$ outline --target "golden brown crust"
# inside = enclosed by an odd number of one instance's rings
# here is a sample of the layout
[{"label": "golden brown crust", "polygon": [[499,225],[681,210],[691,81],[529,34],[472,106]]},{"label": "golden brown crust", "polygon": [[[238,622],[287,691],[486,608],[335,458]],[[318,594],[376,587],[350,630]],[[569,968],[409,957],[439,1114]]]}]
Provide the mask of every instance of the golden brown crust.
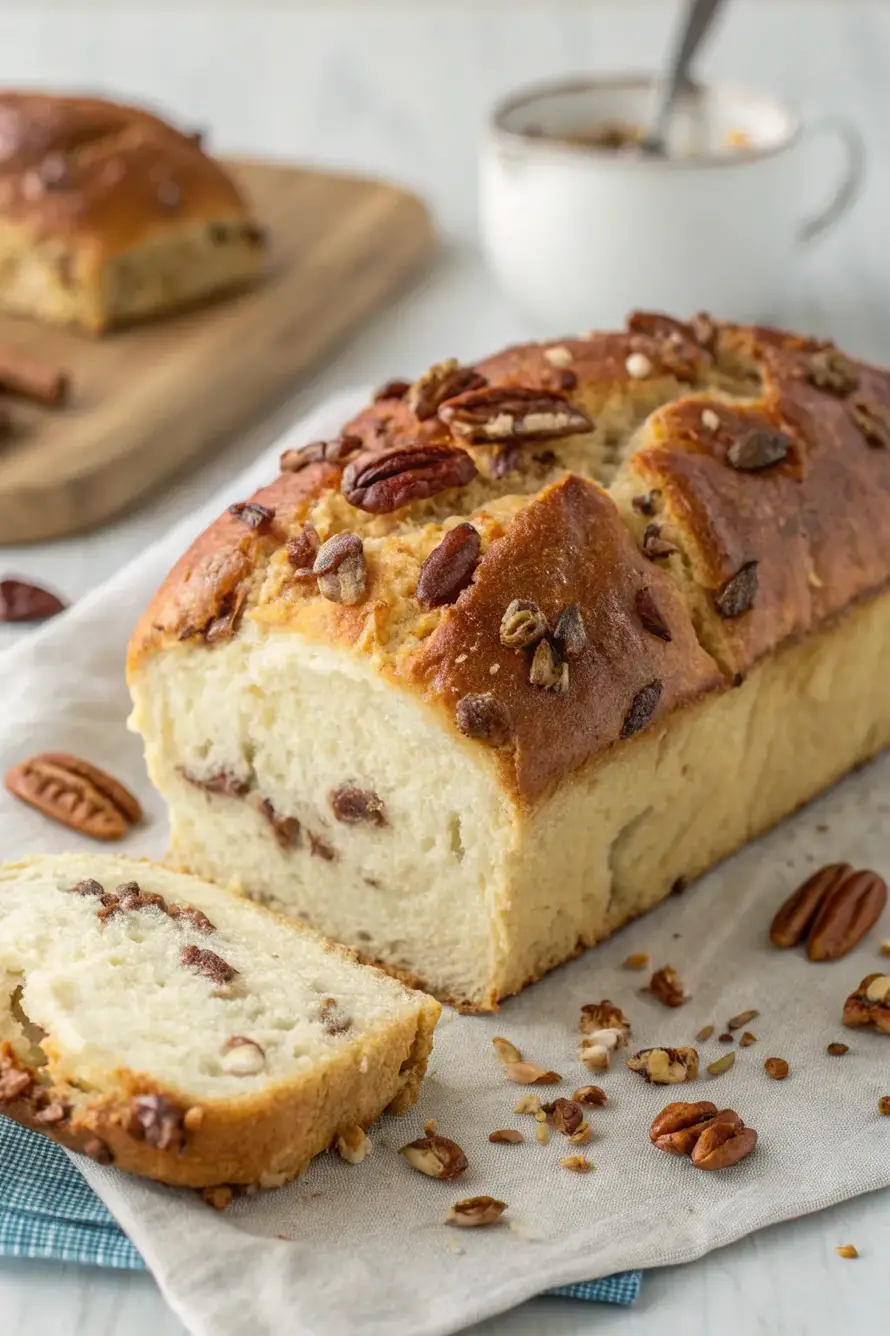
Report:
[{"label": "golden brown crust", "polygon": [[[246,537],[229,518],[216,523],[171,574],[132,640],[130,672],[225,608],[234,584],[246,589],[243,614],[269,630],[290,630],[368,657],[376,670],[420,691],[453,729],[460,698],[490,693],[512,729],[492,753],[509,795],[536,803],[574,770],[632,735],[626,720],[640,692],[659,683],[658,701],[637,712],[643,726],[745,674],[755,662],[882,588],[890,575],[890,376],[842,358],[827,344],[768,329],[679,321],[644,313],[633,316],[628,331],[512,348],[475,365],[476,378],[495,388],[547,393],[597,422],[596,429],[545,439],[484,440],[458,430],[453,407],[480,395],[478,387],[453,399],[444,411],[415,411],[422,396],[401,386],[368,406],[343,429],[368,452],[446,443],[469,452],[479,475],[468,486],[379,515],[357,509],[339,491],[341,468],[321,463],[282,477],[255,498],[277,512],[267,535]],[[578,604],[587,630],[588,651],[569,663],[569,689],[562,695],[529,682],[529,657],[499,644],[499,620],[512,598],[534,600],[552,623],[566,604]],[[350,607],[323,599],[312,581],[295,581],[282,549],[310,518],[325,539],[343,530],[362,536],[368,577],[364,597]],[[457,520],[469,521],[481,535],[481,557],[472,581],[449,607],[421,608],[415,594],[421,564]],[[730,461],[730,448],[752,430],[782,433],[787,455],[762,469],[737,468]],[[636,599],[647,588],[671,633],[670,642],[643,628]],[[650,523],[671,543],[660,555],[643,544]],[[184,645],[188,652],[213,652],[194,634]],[[590,478],[608,482],[618,470],[610,496]]]},{"label": "golden brown crust", "polygon": [[24,224],[34,240],[49,236],[79,239],[89,246],[96,271],[109,258],[187,219],[197,221],[250,220],[250,213],[240,192],[221,167],[203,152],[197,141],[141,109],[88,99],[8,92],[0,96],[0,217]]}]

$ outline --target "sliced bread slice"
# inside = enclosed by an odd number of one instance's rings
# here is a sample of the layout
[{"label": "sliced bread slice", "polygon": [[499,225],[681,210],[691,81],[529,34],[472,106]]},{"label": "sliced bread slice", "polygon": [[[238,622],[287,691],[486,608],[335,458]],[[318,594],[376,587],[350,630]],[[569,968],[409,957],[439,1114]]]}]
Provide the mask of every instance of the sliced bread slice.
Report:
[{"label": "sliced bread slice", "polygon": [[196,1187],[231,1185],[277,1186],[293,1178],[337,1137],[367,1126],[386,1108],[401,1112],[416,1101],[441,1007],[292,922],[208,883],[138,860],[98,853],[35,857],[0,866],[0,1112],[102,1162],[167,1183]]}]

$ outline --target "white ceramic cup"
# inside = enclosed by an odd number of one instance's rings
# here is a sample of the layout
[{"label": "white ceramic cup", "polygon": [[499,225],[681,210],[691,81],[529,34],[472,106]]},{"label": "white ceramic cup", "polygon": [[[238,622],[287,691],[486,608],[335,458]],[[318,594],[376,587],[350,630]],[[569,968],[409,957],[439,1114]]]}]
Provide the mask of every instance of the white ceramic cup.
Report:
[{"label": "white ceramic cup", "polygon": [[[617,76],[543,86],[514,95],[495,109],[482,154],[480,192],[482,240],[489,262],[506,293],[538,328],[554,331],[619,326],[632,308],[662,309],[683,316],[704,308],[725,319],[754,322],[776,316],[776,300],[797,250],[831,227],[858,196],[864,173],[864,152],[858,131],[836,116],[807,125],[769,94],[729,85],[691,88],[680,107],[666,159],[560,141],[559,136],[586,132],[606,122],[646,125],[654,84],[646,77]],[[818,193],[818,144],[807,141],[827,133],[839,138],[845,158],[840,181],[822,212],[806,216]]]}]

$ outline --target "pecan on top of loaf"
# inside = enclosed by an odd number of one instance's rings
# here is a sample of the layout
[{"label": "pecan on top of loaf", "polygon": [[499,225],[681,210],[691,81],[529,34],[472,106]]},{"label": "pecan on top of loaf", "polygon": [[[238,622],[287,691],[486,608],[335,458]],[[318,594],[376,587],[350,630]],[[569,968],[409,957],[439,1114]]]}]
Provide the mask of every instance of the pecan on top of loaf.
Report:
[{"label": "pecan on top of loaf", "polygon": [[[233,636],[291,630],[307,641],[354,651],[391,680],[413,688],[473,747],[485,745],[524,799],[537,800],[570,771],[607,747],[623,745],[702,693],[738,685],[759,659],[887,583],[886,535],[890,526],[890,449],[882,443],[881,424],[890,424],[890,378],[820,342],[769,330],[636,312],[625,331],[514,347],[473,365],[446,360],[412,382],[389,385],[330,442],[315,444],[304,456],[288,450],[280,479],[248,500],[275,512],[260,532],[227,515],[215,523],[176,567],[133,636],[129,666],[135,675],[147,657],[167,647],[201,651]],[[349,562],[343,578],[322,579],[315,562],[330,542]],[[569,608],[575,654],[555,631]],[[480,730],[461,723],[480,720],[479,700],[497,726]]]}]

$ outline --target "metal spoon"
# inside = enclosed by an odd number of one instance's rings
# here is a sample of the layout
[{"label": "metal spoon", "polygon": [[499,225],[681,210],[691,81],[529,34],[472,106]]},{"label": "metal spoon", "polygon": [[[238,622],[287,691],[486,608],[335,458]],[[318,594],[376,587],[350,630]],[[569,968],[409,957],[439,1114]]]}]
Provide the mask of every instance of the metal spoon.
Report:
[{"label": "metal spoon", "polygon": [[665,74],[658,80],[656,107],[651,124],[641,142],[643,151],[653,155],[664,155],[666,151],[666,135],[677,99],[688,83],[688,70],[693,58],[724,0],[689,0],[685,17],[679,29],[679,35]]}]

